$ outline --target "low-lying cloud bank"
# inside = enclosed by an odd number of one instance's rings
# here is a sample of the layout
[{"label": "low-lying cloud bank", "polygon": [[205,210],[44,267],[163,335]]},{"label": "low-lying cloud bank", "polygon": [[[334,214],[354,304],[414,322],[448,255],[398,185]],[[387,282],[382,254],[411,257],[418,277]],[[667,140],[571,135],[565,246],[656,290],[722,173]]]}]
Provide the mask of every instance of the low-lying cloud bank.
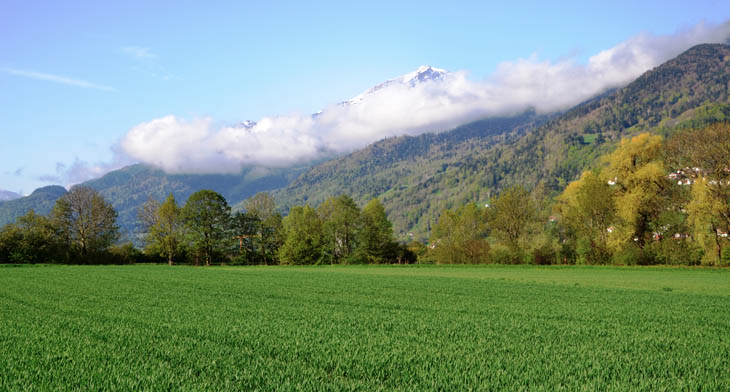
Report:
[{"label": "low-lying cloud bank", "polygon": [[293,115],[262,118],[253,127],[235,126],[219,126],[210,118],[187,120],[172,115],[142,123],[131,129],[119,142],[123,151],[133,159],[160,167],[171,173],[234,173],[249,165],[281,167],[304,163],[330,155],[346,153],[388,136],[441,131],[484,117],[515,114],[532,107],[539,112],[549,112],[568,108],[608,89],[625,85],[646,71],[674,57],[694,45],[702,43],[726,43],[730,35],[730,22],[720,25],[700,24],[672,35],[658,36],[647,33],[639,35],[590,57],[587,63],[580,63],[573,59],[556,62],[541,60],[534,56],[500,64],[494,74],[484,81],[470,81],[465,72],[449,73],[442,79],[412,85],[395,83],[368,95],[356,104],[332,105],[317,115]]}]

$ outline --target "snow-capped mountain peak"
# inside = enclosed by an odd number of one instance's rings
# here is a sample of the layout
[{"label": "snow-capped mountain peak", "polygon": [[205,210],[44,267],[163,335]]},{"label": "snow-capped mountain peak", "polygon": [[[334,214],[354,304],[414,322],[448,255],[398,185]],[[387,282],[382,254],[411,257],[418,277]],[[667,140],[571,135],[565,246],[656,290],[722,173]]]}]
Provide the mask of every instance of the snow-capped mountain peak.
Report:
[{"label": "snow-capped mountain peak", "polygon": [[436,68],[429,66],[421,66],[415,71],[405,75],[401,77],[403,83],[408,83],[412,85],[423,82],[434,80],[442,80],[448,73],[448,71],[442,69]]},{"label": "snow-capped mountain peak", "polygon": [[252,128],[257,124],[255,121],[247,120],[240,123],[240,126],[246,129],[248,129]]},{"label": "snow-capped mountain peak", "polygon": [[393,79],[388,80],[371,88],[359,95],[349,100],[342,103],[342,105],[349,105],[359,103],[367,96],[385,88],[395,85],[406,85],[414,88],[418,84],[442,80],[450,73],[443,69],[435,68],[428,66],[420,66],[419,68],[412,72]]}]

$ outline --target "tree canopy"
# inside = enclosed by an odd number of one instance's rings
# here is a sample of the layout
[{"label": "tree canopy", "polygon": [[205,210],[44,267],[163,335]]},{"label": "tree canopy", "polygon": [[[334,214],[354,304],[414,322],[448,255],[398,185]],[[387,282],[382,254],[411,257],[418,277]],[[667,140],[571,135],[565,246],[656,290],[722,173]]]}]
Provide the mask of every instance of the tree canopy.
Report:
[{"label": "tree canopy", "polygon": [[52,210],[51,218],[61,234],[61,238],[76,252],[83,258],[89,257],[95,253],[105,250],[115,242],[119,236],[119,229],[116,223],[117,214],[113,207],[94,189],[81,186],[71,188],[70,192],[58,199]]}]

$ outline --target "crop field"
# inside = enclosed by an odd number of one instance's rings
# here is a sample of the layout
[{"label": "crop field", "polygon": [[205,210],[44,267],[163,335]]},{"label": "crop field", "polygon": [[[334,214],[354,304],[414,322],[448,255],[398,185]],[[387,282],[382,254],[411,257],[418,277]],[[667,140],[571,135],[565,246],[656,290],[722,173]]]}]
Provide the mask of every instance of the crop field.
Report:
[{"label": "crop field", "polygon": [[39,267],[0,267],[0,390],[421,390],[730,390],[730,270],[668,268],[441,266],[283,267],[43,266]]}]

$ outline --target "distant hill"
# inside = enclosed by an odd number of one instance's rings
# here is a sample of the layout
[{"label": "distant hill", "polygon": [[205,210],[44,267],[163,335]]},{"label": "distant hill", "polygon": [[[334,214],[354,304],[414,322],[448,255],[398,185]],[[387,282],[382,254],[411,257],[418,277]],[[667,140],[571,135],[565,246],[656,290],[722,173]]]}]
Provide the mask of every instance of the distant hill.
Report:
[{"label": "distant hill", "polygon": [[51,210],[56,200],[62,196],[67,192],[65,188],[56,185],[52,186],[48,186],[36,189],[31,195],[7,201],[0,202],[0,226],[13,222],[19,217],[25,215],[29,210],[33,209],[36,213],[43,214],[48,214]]},{"label": "distant hill", "polygon": [[280,188],[288,184],[305,169],[303,168],[277,169],[257,168],[246,168],[239,174],[166,174],[163,170],[140,164],[136,164],[108,173],[100,178],[88,181],[82,184],[97,190],[112,204],[119,214],[118,221],[124,232],[133,239],[133,234],[137,229],[137,208],[150,198],[162,201],[171,192],[180,204],[184,203],[191,194],[202,189],[211,189],[221,194],[233,205],[259,192]]},{"label": "distant hill", "polygon": [[19,194],[11,191],[4,190],[0,190],[0,202],[5,201],[7,201],[17,199],[22,197],[23,196]]},{"label": "distant hill", "polygon": [[[240,174],[230,175],[186,175],[182,174],[170,175],[159,169],[144,165],[136,164],[108,173],[100,178],[88,181],[81,184],[97,190],[112,204],[119,214],[118,220],[125,240],[137,240],[136,231],[138,231],[137,208],[150,198],[162,201],[170,193],[174,194],[179,203],[184,203],[191,193],[203,189],[211,189],[222,194],[232,205],[260,192],[284,187],[300,174],[305,168],[276,169],[258,168],[245,168]],[[11,222],[31,209],[42,214],[48,213],[57,199],[67,192],[61,186],[51,186],[38,189],[29,196],[10,201],[0,202],[0,226]]]},{"label": "distant hill", "polygon": [[608,92],[551,118],[520,116],[512,123],[507,119],[481,121],[440,134],[392,138],[377,142],[360,151],[313,167],[288,186],[273,193],[285,210],[293,205],[308,203],[316,205],[329,196],[347,192],[362,204],[370,197],[380,197],[401,239],[414,238],[425,239],[440,210],[467,202],[485,202],[498,190],[512,184],[521,184],[548,194],[557,192],[595,162],[597,157],[613,149],[620,138],[644,131],[667,133],[701,116],[708,122],[728,111],[730,79],[730,46],[718,44],[696,46],[664,64],[647,72],[624,88]]}]

